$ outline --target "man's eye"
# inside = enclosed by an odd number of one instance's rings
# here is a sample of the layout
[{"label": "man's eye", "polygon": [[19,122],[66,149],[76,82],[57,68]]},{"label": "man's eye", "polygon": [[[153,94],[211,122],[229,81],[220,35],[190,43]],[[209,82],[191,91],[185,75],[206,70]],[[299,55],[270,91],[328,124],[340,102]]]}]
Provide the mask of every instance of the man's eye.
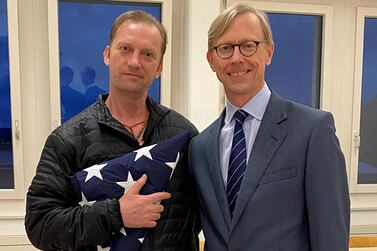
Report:
[{"label": "man's eye", "polygon": [[248,42],[241,44],[242,49],[248,50],[252,50],[256,48],[256,44],[252,42]]},{"label": "man's eye", "polygon": [[232,45],[223,45],[218,48],[222,51],[230,51],[234,48],[233,47]]},{"label": "man's eye", "polygon": [[149,60],[151,60],[155,58],[154,54],[151,52],[146,51],[146,52],[143,53],[144,57]]},{"label": "man's eye", "polygon": [[131,50],[130,47],[126,46],[122,46],[121,49],[123,52],[129,52]]}]

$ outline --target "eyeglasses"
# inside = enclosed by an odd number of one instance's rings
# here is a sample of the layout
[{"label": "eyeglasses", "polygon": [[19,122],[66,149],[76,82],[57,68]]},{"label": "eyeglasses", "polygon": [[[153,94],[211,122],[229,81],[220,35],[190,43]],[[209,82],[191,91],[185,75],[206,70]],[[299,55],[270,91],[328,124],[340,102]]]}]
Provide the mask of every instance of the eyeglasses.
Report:
[{"label": "eyeglasses", "polygon": [[212,47],[214,48],[218,56],[223,59],[227,59],[233,56],[234,52],[234,47],[238,46],[240,52],[242,56],[248,57],[253,56],[257,51],[259,44],[267,42],[266,40],[262,41],[254,41],[250,40],[252,41],[247,41],[240,44],[223,44],[216,46]]}]

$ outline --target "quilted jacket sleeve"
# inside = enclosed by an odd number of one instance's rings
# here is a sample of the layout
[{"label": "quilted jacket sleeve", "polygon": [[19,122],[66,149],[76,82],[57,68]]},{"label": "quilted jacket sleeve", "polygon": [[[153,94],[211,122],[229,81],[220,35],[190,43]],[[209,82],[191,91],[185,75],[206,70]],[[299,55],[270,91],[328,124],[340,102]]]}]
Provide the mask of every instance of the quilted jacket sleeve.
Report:
[{"label": "quilted jacket sleeve", "polygon": [[61,138],[56,133],[52,133],[48,138],[44,147],[39,164],[38,163],[36,174],[29,189],[27,194],[25,223],[26,231],[30,240],[36,248],[47,250],[96,250],[95,246],[106,242],[110,237],[112,233],[119,230],[122,226],[122,221],[119,209],[119,204],[117,200],[98,201],[91,206],[80,207],[74,200],[73,190],[68,176],[74,173],[68,163],[76,163],[72,159],[72,149],[66,146]]}]

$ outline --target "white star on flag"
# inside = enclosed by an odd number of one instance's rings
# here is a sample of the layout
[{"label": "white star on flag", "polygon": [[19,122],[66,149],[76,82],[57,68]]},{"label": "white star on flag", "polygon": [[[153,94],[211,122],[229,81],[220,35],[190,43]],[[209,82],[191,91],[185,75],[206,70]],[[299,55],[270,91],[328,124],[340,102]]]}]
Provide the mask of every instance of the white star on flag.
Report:
[{"label": "white star on flag", "polygon": [[145,238],[140,238],[138,239],[140,243],[143,243],[144,239]]},{"label": "white star on flag", "polygon": [[86,171],[88,173],[86,177],[85,182],[86,182],[94,176],[98,177],[99,179],[103,180],[102,176],[100,172],[100,171],[103,167],[107,165],[107,163],[103,164],[100,164],[94,165],[83,170]]},{"label": "white star on flag", "polygon": [[118,231],[123,234],[125,236],[127,236],[127,234],[124,227],[120,229],[122,230]]},{"label": "white star on flag", "polygon": [[102,246],[97,246],[97,251],[110,251],[110,247],[103,248]]},{"label": "white star on flag", "polygon": [[156,144],[153,145],[144,147],[140,149],[133,151],[137,153],[134,160],[135,161],[137,160],[143,156],[145,156],[150,159],[153,160],[153,159],[151,155],[150,150],[156,146]]},{"label": "white star on flag", "polygon": [[132,176],[130,171],[128,171],[128,174],[127,181],[117,182],[115,183],[117,184],[125,189],[125,191],[128,191],[131,186],[135,183],[135,181]]},{"label": "white star on flag", "polygon": [[79,203],[80,206],[88,205],[90,206],[96,202],[97,201],[88,201],[84,194],[84,193],[81,192],[82,197],[82,201],[80,202]]},{"label": "white star on flag", "polygon": [[166,162],[164,163],[170,167],[170,168],[175,169],[176,166],[178,162],[180,154],[179,153],[178,151],[177,156],[175,162]]}]

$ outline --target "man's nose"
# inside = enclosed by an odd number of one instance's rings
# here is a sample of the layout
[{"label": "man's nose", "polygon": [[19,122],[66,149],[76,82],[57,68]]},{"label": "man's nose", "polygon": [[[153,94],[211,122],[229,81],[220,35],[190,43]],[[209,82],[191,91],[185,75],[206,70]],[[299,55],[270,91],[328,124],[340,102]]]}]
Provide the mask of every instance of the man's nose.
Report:
[{"label": "man's nose", "polygon": [[138,51],[133,51],[133,52],[130,56],[127,62],[127,64],[131,67],[137,67],[137,68],[141,66],[140,57],[140,53],[136,52]]},{"label": "man's nose", "polygon": [[242,62],[244,60],[244,56],[241,54],[239,45],[235,45],[237,46],[234,46],[234,49],[233,54],[231,58],[231,63],[235,63]]}]

